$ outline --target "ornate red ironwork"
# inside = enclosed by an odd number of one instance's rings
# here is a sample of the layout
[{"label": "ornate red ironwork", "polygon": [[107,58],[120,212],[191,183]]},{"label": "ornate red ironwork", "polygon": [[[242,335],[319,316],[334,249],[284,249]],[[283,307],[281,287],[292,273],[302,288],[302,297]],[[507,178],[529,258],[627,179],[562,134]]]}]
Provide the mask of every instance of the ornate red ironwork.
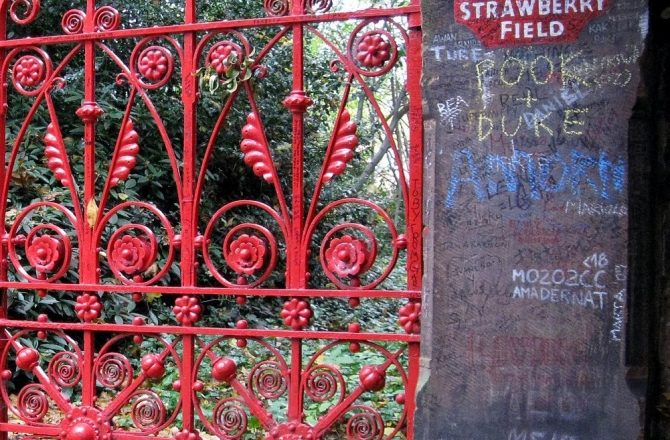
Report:
[{"label": "ornate red ironwork", "polygon": [[[87,0],[85,8],[62,10],[60,34],[9,39],[8,27],[35,24],[40,17],[41,0],[5,0],[0,3],[0,144],[5,163],[0,172],[1,245],[0,250],[0,410],[0,440],[10,433],[71,440],[105,440],[147,437],[183,440],[252,438],[287,440],[412,438],[419,356],[422,260],[422,192],[421,41],[419,0],[402,7],[335,12],[331,0],[260,0],[265,17],[199,22],[195,0],[185,0],[182,23],[134,29],[119,11],[101,1]],[[381,130],[396,170],[399,200],[392,214],[379,204],[353,194],[333,199],[326,187],[351,170],[364,138],[359,117],[353,117],[353,95],[368,102],[373,123],[366,130]],[[314,185],[306,185],[306,155],[315,153],[306,143],[305,121],[321,98],[305,84],[305,57],[309,56],[308,38],[332,52],[334,59],[323,72],[341,75],[342,94],[323,147]],[[234,200],[203,213],[203,188],[219,137],[223,133],[239,140],[240,161],[274,193],[272,204],[259,200]],[[291,121],[291,169],[288,173],[276,163],[265,116],[257,101],[257,84],[275,73],[263,64],[268,54],[289,40],[292,48],[292,84],[285,96],[277,97]],[[41,136],[45,162],[66,202],[53,198],[13,207],[8,201],[15,188],[15,170],[39,111],[47,121]],[[149,149],[163,150],[172,175],[179,209],[164,213],[146,193],[146,200],[116,197]],[[250,298],[284,297],[274,314],[283,328],[257,328],[242,311],[234,326],[207,326],[206,305],[212,297],[233,297],[241,306]],[[104,59],[117,67],[116,84],[128,90],[126,107],[115,131],[111,159],[99,156],[96,129],[108,109],[96,83],[96,61]],[[395,301],[396,331],[377,331],[373,323],[356,316],[339,328],[323,328],[317,298],[346,300],[352,309],[364,301],[373,308],[376,300]],[[370,83],[391,72],[404,77],[408,106],[408,155],[400,152],[398,137]],[[71,292],[68,322],[51,322],[42,311],[34,322],[8,317],[7,297],[34,291],[37,303],[51,292]],[[204,71],[219,78],[238,76],[237,87],[225,96],[216,123],[209,134],[198,131],[198,106],[203,94],[196,76]],[[77,86],[66,82],[66,71],[83,71],[83,100],[76,112],[83,146],[74,152],[71,132],[61,126],[54,89]],[[116,294],[140,302],[160,295],[173,309],[169,322],[156,322],[137,316],[124,320],[106,316],[105,303]],[[164,123],[153,97],[173,93],[182,103],[183,123],[178,140]],[[348,39],[333,41],[319,24],[348,21]],[[234,106],[241,106],[247,119],[240,133],[225,127]],[[16,98],[29,102],[29,111],[18,120],[8,110]],[[146,130],[135,116],[141,104],[155,126]],[[110,42],[123,39],[134,47],[126,54],[117,53]],[[270,37],[261,42],[247,38],[251,28],[262,28]],[[236,221],[238,211],[255,212],[259,220]],[[7,137],[9,122],[19,122],[17,132]],[[49,338],[56,338],[65,348],[55,351]],[[337,363],[342,353],[356,362]],[[327,284],[313,282],[316,271]],[[396,406],[391,416],[381,407]],[[307,408],[317,416],[305,417]]]}]

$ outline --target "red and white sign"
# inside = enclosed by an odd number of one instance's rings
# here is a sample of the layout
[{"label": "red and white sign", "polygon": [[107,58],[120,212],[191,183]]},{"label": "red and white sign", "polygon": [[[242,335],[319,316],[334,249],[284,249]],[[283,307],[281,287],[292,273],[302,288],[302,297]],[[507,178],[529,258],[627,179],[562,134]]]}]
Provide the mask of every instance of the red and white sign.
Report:
[{"label": "red and white sign", "polygon": [[457,22],[465,25],[475,32],[482,43],[488,47],[505,47],[519,45],[571,42],[576,40],[583,29],[592,19],[603,14],[613,0],[455,0],[454,7]]}]

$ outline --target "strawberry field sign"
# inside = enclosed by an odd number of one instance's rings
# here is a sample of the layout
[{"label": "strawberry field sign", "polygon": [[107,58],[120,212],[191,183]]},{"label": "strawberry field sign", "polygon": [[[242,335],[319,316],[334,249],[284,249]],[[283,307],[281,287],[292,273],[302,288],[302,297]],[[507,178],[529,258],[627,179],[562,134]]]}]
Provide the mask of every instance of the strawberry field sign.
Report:
[{"label": "strawberry field sign", "polygon": [[533,44],[565,43],[575,41],[583,29],[590,21],[604,13],[613,0],[489,0],[485,1],[455,0],[454,7],[457,22],[470,28],[484,45],[491,48]]}]

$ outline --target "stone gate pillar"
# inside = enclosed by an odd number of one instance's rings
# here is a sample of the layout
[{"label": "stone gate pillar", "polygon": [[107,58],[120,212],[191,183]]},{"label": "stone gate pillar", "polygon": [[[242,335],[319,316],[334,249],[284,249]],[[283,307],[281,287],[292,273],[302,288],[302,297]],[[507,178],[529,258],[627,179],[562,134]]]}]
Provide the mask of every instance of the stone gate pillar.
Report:
[{"label": "stone gate pillar", "polygon": [[629,194],[628,121],[635,101],[639,79],[639,60],[647,30],[646,2],[637,0],[499,0],[495,1],[425,0],[423,5],[425,110],[426,114],[427,239],[423,369],[417,419],[417,440],[636,440],[640,428],[638,400],[626,379],[627,313]]}]

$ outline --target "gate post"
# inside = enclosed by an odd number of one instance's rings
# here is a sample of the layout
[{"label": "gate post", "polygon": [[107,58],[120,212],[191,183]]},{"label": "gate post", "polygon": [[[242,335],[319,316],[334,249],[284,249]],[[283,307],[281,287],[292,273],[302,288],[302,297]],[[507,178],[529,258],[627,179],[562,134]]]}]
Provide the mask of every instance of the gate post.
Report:
[{"label": "gate post", "polygon": [[[584,7],[544,9],[543,2],[473,2],[462,0],[424,0],[423,5],[426,118],[431,131],[427,152],[430,199],[428,203],[427,294],[431,296],[423,331],[425,371],[418,399],[416,440],[525,440],[533,438],[584,440],[633,440],[639,435],[639,391],[631,388],[629,368],[627,326],[630,298],[628,278],[629,252],[629,119],[637,96],[641,56],[647,31],[647,2],[635,0],[583,2]],[[569,2],[546,2],[558,7]]]}]

